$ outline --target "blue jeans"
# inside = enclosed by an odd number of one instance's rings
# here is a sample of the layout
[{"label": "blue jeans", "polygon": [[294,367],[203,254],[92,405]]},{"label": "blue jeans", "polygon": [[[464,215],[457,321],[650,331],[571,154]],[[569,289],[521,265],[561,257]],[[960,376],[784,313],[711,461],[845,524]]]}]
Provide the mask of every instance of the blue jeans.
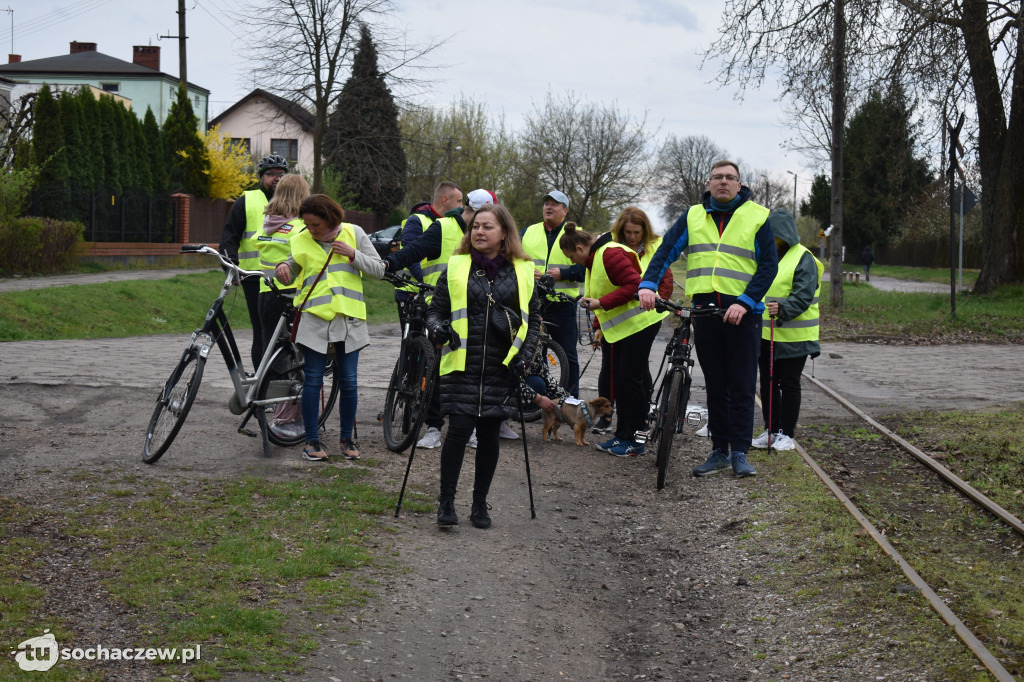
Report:
[{"label": "blue jeans", "polygon": [[[318,426],[321,394],[327,356],[312,349],[302,346],[305,361],[304,382],[302,397],[302,413],[306,431],[306,441],[320,441]],[[357,371],[359,350],[345,354],[343,343],[336,343],[335,348],[337,356],[335,369],[339,382],[340,439],[352,438],[358,399],[357,392]]]}]

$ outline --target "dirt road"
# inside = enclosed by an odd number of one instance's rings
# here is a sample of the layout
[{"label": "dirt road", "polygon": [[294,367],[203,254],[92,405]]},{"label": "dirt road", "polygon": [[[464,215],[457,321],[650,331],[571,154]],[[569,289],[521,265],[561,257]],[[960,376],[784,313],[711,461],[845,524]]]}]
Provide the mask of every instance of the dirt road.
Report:
[{"label": "dirt road", "polygon": [[[777,549],[739,542],[739,530],[771,515],[769,504],[758,493],[760,479],[737,480],[727,475],[697,480],[688,471],[706,455],[707,441],[690,437],[678,455],[666,490],[656,492],[651,457],[619,459],[569,444],[542,445],[535,427],[527,426],[537,519],[530,519],[521,441],[505,441],[492,496],[494,528],[480,532],[466,523],[446,533],[438,530],[431,515],[386,519],[395,536],[382,540],[406,570],[381,574],[378,597],[358,612],[338,614],[296,680],[492,680],[755,679],[773,670],[788,669],[801,646],[802,622],[753,579]],[[113,470],[156,479],[232,477],[252,472],[284,478],[301,465],[296,452],[275,448],[272,459],[261,458],[257,442],[233,432],[238,420],[227,412],[228,376],[217,360],[211,358],[197,404],[168,454],[153,467],[139,461],[144,429],[156,393],[184,345],[184,337],[167,336],[85,341],[2,343],[0,454],[4,494],[47,505],[81,471]],[[828,343],[813,372],[873,414],[921,408],[979,408],[1024,399],[1024,365],[1020,346],[904,347]],[[397,489],[406,458],[385,451],[376,418],[398,341],[388,326],[379,326],[360,360],[359,438],[365,466],[376,467],[383,485]],[[924,679],[867,652],[845,672],[858,678]],[[803,422],[846,420],[848,415],[805,383]],[[413,466],[412,485],[432,495],[437,479],[438,451],[420,451]],[[471,465],[468,460],[456,507],[460,515],[468,516]],[[595,392],[599,355],[582,380],[584,394]],[[755,455],[752,460],[765,474],[773,467],[770,458]],[[73,582],[89,566],[69,566],[64,578]],[[695,401],[701,402],[703,381],[698,372]],[[327,443],[336,439],[337,427],[332,421]]]}]

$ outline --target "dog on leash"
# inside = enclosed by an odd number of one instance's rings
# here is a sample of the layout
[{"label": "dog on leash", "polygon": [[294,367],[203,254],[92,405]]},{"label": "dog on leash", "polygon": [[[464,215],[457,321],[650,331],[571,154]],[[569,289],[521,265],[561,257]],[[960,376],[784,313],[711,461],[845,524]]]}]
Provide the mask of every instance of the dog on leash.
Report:
[{"label": "dog on leash", "polygon": [[572,427],[574,433],[577,446],[585,446],[590,444],[585,440],[585,435],[590,426],[587,417],[589,416],[590,422],[597,422],[601,416],[610,416],[614,413],[611,401],[606,398],[600,397],[584,402],[571,403],[567,400],[560,401],[558,408],[553,411],[543,413],[543,420],[542,438],[543,442],[548,442],[549,435],[555,440],[562,440],[558,434],[559,427],[564,423]]}]

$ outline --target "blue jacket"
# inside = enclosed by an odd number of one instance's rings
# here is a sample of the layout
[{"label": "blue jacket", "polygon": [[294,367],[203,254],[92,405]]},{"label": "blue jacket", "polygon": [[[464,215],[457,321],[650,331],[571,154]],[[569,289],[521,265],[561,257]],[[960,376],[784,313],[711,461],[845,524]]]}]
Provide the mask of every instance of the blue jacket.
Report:
[{"label": "blue jacket", "polygon": [[[719,294],[698,294],[692,298],[695,305],[713,304],[725,309],[734,302],[743,305],[748,311],[761,315],[764,309],[762,301],[777,274],[778,258],[774,235],[770,222],[767,218],[756,234],[754,248],[757,268],[744,293],[736,297]],[[664,236],[662,243],[649,264],[639,288],[656,291],[665,271],[681,255],[688,245],[687,214],[683,213]],[[717,224],[727,225],[733,213],[713,212],[710,202],[710,192],[706,191],[702,198],[703,207],[710,214]],[[742,186],[739,194],[744,202],[750,199],[751,192],[750,187]]]}]

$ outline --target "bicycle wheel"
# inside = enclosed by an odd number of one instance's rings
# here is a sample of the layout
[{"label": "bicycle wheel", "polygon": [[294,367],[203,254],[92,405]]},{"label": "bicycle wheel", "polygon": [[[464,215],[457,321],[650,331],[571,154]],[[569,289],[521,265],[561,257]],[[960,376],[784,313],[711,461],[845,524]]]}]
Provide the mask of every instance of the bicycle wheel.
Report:
[{"label": "bicycle wheel", "polygon": [[[303,363],[293,345],[289,343],[275,349],[270,366],[279,370],[272,374],[268,372],[264,377],[257,391],[257,401],[286,397],[293,398],[290,402],[301,403],[304,378]],[[330,359],[325,368],[321,391],[318,427],[323,428],[338,398],[339,392],[339,378],[335,370],[336,362]],[[277,446],[291,447],[302,443],[305,439],[304,433],[294,437],[285,437],[268,428],[268,439]]]},{"label": "bicycle wheel", "polygon": [[143,452],[143,462],[149,464],[156,462],[166,451],[178,433],[196,397],[201,380],[206,359],[200,356],[197,348],[190,347],[185,352],[159,394],[156,407],[151,418],[147,429]]},{"label": "bicycle wheel", "polygon": [[417,437],[428,410],[435,376],[435,349],[424,336],[414,336],[409,339],[405,351],[404,363],[400,361],[396,364],[387,390],[383,415],[384,437],[387,448],[397,453],[409,447]]},{"label": "bicycle wheel", "polygon": [[[569,364],[565,350],[554,340],[548,338],[541,340],[537,351],[528,371],[532,374],[542,376],[549,387],[556,382],[564,390],[568,391],[569,379]],[[531,402],[523,405],[523,419],[528,422],[536,421],[542,416],[543,410]]]},{"label": "bicycle wheel", "polygon": [[657,490],[664,489],[673,441],[677,428],[679,417],[680,398],[683,391],[684,373],[680,371],[674,371],[667,389],[663,396],[660,419],[661,424],[656,454],[657,474]]}]

